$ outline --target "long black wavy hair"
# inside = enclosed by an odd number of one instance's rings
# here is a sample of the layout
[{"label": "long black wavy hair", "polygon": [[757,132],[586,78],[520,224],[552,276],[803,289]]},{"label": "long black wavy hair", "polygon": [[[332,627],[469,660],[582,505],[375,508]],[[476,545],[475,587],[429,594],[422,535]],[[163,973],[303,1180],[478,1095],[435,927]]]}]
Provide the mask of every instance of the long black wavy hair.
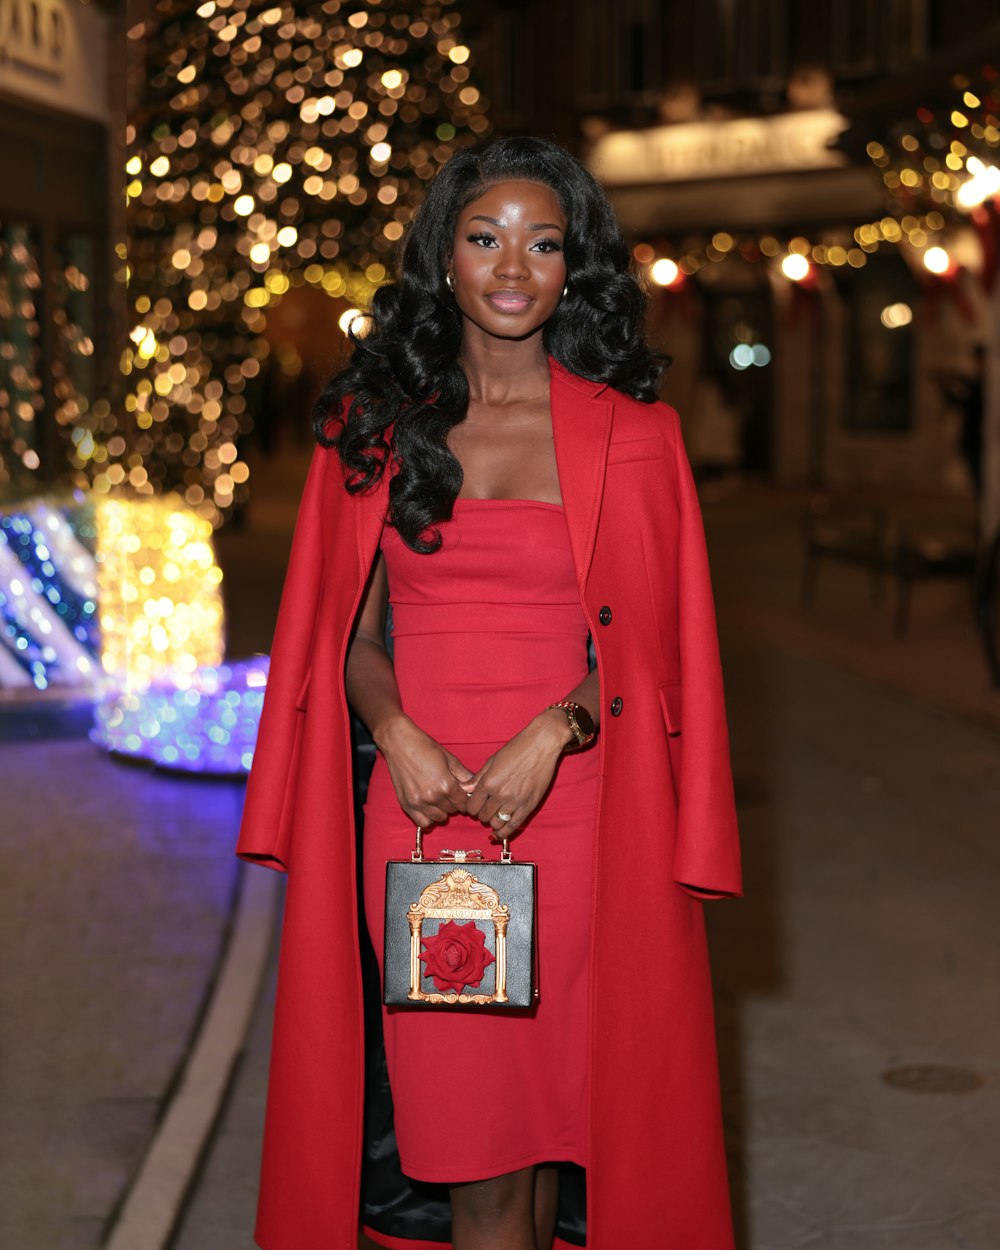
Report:
[{"label": "long black wavy hair", "polygon": [[607,383],[645,402],[655,401],[657,380],[668,358],[653,354],[641,334],[646,295],[629,266],[629,254],[611,206],[599,184],[568,151],[551,140],[516,135],[457,152],[436,176],[402,243],[397,280],[376,290],[363,334],[349,333],[355,349],[347,366],[330,377],[312,413],[318,442],[336,448],[347,471],[347,490],[359,493],[372,485],[392,466],[388,517],[405,543],[416,552],[429,553],[441,546],[434,524],[449,518],[463,479],[461,465],[446,445],[447,432],[466,417],[469,398],[468,381],[458,361],[463,317],[445,280],[460,212],[493,184],[516,179],[546,184],[557,196],[568,221],[563,246],[569,291],[543,328],[544,349],[574,375]]}]

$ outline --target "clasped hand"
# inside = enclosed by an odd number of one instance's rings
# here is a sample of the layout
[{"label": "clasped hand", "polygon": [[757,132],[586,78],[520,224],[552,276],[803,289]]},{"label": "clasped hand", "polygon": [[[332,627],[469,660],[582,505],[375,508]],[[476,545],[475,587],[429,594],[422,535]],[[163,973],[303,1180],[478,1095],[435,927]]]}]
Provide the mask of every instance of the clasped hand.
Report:
[{"label": "clasped hand", "polygon": [[[417,826],[425,827],[443,822],[453,813],[467,813],[492,829],[492,840],[513,836],[537,807],[550,786],[563,745],[549,723],[537,718],[506,743],[475,773],[410,720],[403,717],[387,742],[380,743],[400,805]],[[509,820],[500,820],[500,812],[510,816]]]}]

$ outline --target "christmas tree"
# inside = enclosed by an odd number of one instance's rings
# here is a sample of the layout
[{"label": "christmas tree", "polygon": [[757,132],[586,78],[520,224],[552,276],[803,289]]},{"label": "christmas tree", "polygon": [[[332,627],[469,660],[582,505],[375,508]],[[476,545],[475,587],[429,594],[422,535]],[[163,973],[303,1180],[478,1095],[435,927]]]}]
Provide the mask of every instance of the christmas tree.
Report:
[{"label": "christmas tree", "polygon": [[210,0],[197,6],[177,0],[161,0],[154,23],[130,31],[134,98],[128,133],[128,288],[133,330],[122,364],[130,385],[120,429],[109,439],[89,444],[95,490],[106,491],[125,482],[141,494],[178,488],[191,506],[216,523],[247,494],[249,473],[238,444],[252,427],[255,383],[269,350],[264,332],[268,311],[294,287],[309,283],[349,306],[366,307],[373,290],[389,276],[390,256],[432,177],[457,148],[478,142],[487,132],[486,102],[471,79],[469,48],[462,42],[462,19],[452,0],[392,0],[363,4],[328,0],[267,5],[241,0]]}]

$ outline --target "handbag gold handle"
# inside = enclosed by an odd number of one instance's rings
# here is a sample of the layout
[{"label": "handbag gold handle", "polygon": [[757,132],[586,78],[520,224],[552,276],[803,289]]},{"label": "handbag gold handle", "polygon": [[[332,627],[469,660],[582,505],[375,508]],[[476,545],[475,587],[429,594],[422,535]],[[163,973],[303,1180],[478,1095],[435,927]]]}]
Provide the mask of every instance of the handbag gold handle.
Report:
[{"label": "handbag gold handle", "polygon": [[[423,862],[423,829],[418,824],[415,828],[415,846],[411,853],[411,862]],[[509,848],[510,838],[505,836],[502,841],[502,846],[500,862],[505,863],[512,863],[512,855]],[[464,857],[469,854],[481,854],[481,852],[465,852],[443,851],[441,856],[453,856],[461,862],[460,856]]]}]

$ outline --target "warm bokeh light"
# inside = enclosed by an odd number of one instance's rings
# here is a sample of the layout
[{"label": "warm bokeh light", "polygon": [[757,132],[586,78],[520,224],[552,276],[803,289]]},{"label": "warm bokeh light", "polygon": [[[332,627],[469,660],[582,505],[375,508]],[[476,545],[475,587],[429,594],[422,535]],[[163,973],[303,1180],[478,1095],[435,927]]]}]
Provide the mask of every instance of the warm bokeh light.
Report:
[{"label": "warm bokeh light", "polygon": [[923,254],[923,264],[930,272],[941,275],[947,273],[951,264],[950,256],[944,248],[939,246],[935,246],[927,249]]},{"label": "warm bokeh light", "polygon": [[[196,9],[181,0],[161,0],[130,32],[143,73],[143,104],[129,141],[128,290],[134,321],[145,327],[121,358],[129,390],[121,410],[82,431],[79,464],[99,496],[123,485],[144,496],[173,488],[213,526],[247,495],[249,474],[239,457],[227,466],[218,453],[249,435],[267,391],[263,380],[272,366],[266,330],[275,305],[296,288],[310,286],[344,307],[363,311],[389,272],[388,262],[431,179],[452,154],[489,134],[488,101],[477,87],[459,5],[433,0],[361,6],[341,0],[303,0],[302,4],[260,6],[248,0],[207,0]],[[119,449],[108,450],[119,431],[128,433]]]},{"label": "warm bokeh light", "polygon": [[668,258],[659,258],[650,267],[650,276],[655,283],[661,286],[666,287],[673,285],[680,276],[680,271],[676,263]]},{"label": "warm bokeh light", "polygon": [[781,262],[781,270],[786,277],[794,281],[801,281],[807,277],[811,269],[810,263],[805,256],[794,251],[785,256]]},{"label": "warm bokeh light", "polygon": [[212,552],[212,523],[184,505],[175,496],[144,500],[119,498],[100,500],[96,510],[97,585],[100,607],[101,667],[117,688],[139,688],[168,672],[176,682],[191,676],[200,666],[220,664],[224,652],[223,607],[220,588],[222,574]]},{"label": "warm bokeh light", "polygon": [[[352,327],[353,323],[362,316],[361,310],[357,308],[348,308],[340,317],[338,321],[339,328],[346,335]],[[355,333],[359,327],[355,326]]]},{"label": "warm bokeh light", "polygon": [[970,175],[969,179],[961,185],[956,193],[956,200],[959,206],[965,209],[971,209],[982,204],[988,199],[1000,196],[1000,168],[994,165],[985,165],[978,157],[970,156],[966,162],[966,167]]},{"label": "warm bokeh light", "polygon": [[906,303],[896,303],[882,308],[880,316],[881,323],[887,328],[898,328],[910,324],[912,320],[912,309]]}]

